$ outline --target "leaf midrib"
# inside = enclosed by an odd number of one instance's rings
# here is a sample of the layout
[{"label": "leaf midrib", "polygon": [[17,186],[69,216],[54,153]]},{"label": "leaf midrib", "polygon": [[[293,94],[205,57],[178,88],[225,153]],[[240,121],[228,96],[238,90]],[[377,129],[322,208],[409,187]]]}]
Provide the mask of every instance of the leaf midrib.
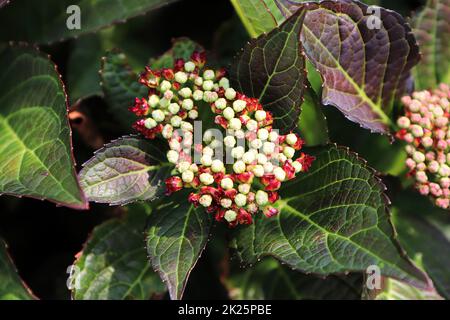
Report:
[{"label": "leaf midrib", "polygon": [[[412,275],[413,274],[408,273],[390,262],[382,258],[376,254],[369,250],[365,248],[360,246],[360,245],[349,238],[333,232],[329,231],[313,221],[307,216],[302,213],[289,205],[285,200],[279,199],[279,208],[285,208],[292,213],[299,216],[299,217],[320,230],[326,235],[332,235],[342,240],[350,242],[361,250],[365,252],[371,256],[382,261],[388,265],[394,268],[393,269],[398,271],[402,274],[407,274],[411,276],[417,280],[416,276]],[[330,251],[327,244],[328,253]]]}]

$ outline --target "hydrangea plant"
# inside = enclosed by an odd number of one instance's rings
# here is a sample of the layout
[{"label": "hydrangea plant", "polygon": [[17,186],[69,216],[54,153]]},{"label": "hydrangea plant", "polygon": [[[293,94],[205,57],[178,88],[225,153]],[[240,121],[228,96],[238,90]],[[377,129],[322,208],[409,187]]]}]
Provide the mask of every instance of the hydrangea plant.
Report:
[{"label": "hydrangea plant", "polygon": [[[18,0],[0,5],[0,20],[15,26],[0,30],[0,136],[0,194],[51,201],[59,206],[106,215],[107,220],[97,225],[70,265],[67,285],[73,299],[178,299],[213,278],[231,299],[441,299],[450,297],[448,214],[450,195],[450,134],[448,130],[450,113],[450,0],[431,0],[412,17],[411,26],[404,15],[370,2],[347,0],[312,2],[296,0],[239,0],[223,1],[234,17],[220,27],[209,50],[188,38],[174,38],[171,49],[149,59],[151,49],[138,40],[123,51],[112,47],[137,30],[145,20],[157,17],[159,7],[173,2],[174,11],[183,9],[181,0],[145,0],[108,3],[108,14],[101,12],[107,1],[79,1],[85,27],[73,30],[61,26],[63,1],[48,10],[29,2]],[[0,298],[38,299],[20,279],[4,242],[0,241]],[[216,275],[200,280],[195,277],[195,268],[205,249]],[[55,64],[46,52],[56,52],[68,42],[73,47],[66,62]],[[155,9],[151,15],[134,19],[118,27],[109,25]],[[43,23],[45,32],[34,31],[20,21]],[[25,6],[35,19],[14,19]],[[75,159],[88,160],[78,169]],[[66,70],[63,78],[58,72],[59,64]],[[73,148],[71,127],[76,138]]]}]

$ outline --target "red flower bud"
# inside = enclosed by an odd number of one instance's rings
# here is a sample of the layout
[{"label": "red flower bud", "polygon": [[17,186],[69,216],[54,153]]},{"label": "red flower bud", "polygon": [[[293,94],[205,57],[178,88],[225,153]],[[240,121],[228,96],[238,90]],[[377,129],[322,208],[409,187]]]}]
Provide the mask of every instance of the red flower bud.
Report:
[{"label": "red flower bud", "polygon": [[175,72],[182,71],[184,69],[184,65],[185,63],[183,59],[177,59],[174,64],[174,70]]},{"label": "red flower bud", "polygon": [[206,53],[204,52],[198,52],[196,51],[192,54],[191,59],[197,67],[201,69],[205,64],[206,62]]},{"label": "red flower bud", "polygon": [[180,190],[183,188],[183,183],[181,178],[177,176],[173,176],[165,180],[167,190],[166,193],[168,195]]},{"label": "red flower bud", "polygon": [[188,197],[188,201],[193,204],[196,208],[199,204],[200,195],[199,194],[191,193],[190,193]]},{"label": "red flower bud", "polygon": [[235,175],[235,176],[240,183],[251,183],[253,180],[254,174],[251,172],[246,172],[239,174]]},{"label": "red flower bud", "polygon": [[270,203],[275,203],[279,198],[279,194],[276,192],[269,192],[268,194],[268,198]]},{"label": "red flower bud", "polygon": [[278,214],[279,212],[279,210],[273,207],[269,206],[268,206],[264,208],[263,213],[267,218],[270,218]]},{"label": "red flower bud", "polygon": [[292,165],[292,164],[287,161],[285,161],[283,165],[283,169],[286,173],[286,176],[288,180],[294,178],[295,176],[295,169]]},{"label": "red flower bud", "polygon": [[144,98],[138,99],[140,98],[135,98],[135,105],[129,108],[129,111],[133,112],[136,116],[143,116],[147,115],[149,110],[149,106],[147,102]]},{"label": "red flower bud", "polygon": [[315,159],[315,157],[302,153],[299,158],[294,161],[296,161],[300,162],[302,165],[302,171],[306,172],[307,171],[308,171],[312,164],[312,163]]},{"label": "red flower bud", "polygon": [[228,121],[222,116],[216,116],[215,119],[215,123],[221,126],[225,129],[227,129],[228,123]]},{"label": "red flower bud", "polygon": [[171,69],[165,68],[162,70],[162,74],[165,79],[170,80],[174,79],[174,71]]},{"label": "red flower bud", "polygon": [[241,208],[238,210],[238,214],[237,219],[239,223],[239,224],[243,224],[248,225],[252,223],[253,219],[251,214],[245,210]]}]

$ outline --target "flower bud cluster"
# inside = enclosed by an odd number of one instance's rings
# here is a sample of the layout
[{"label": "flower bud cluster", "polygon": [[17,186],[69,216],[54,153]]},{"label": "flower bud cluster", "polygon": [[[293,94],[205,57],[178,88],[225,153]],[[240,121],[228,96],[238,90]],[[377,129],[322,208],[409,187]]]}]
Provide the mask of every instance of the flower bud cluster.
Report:
[{"label": "flower bud cluster", "polygon": [[[273,120],[271,112],[265,111],[257,99],[247,97],[231,88],[224,72],[204,69],[205,60],[202,54],[195,53],[189,62],[178,60],[174,70],[169,69],[154,71],[147,68],[140,81],[151,89],[149,98],[137,100],[135,105],[129,109],[137,115],[147,117],[137,121],[134,127],[146,137],[152,139],[159,133],[168,141],[170,149],[167,154],[168,161],[175,165],[175,174],[166,180],[168,194],[184,188],[194,188],[188,200],[196,206],[202,206],[219,221],[225,220],[232,226],[252,223],[254,215],[261,211],[268,218],[279,213],[273,205],[279,197],[278,192],[282,182],[292,179],[299,173],[307,171],[314,158],[303,153],[294,156],[303,147],[303,140],[295,134],[280,135],[272,126]],[[196,119],[202,107],[209,107],[216,114],[215,123],[225,129],[226,135],[221,142],[208,131],[204,132],[202,144],[195,144],[193,140],[193,129],[192,120]],[[218,152],[224,146],[232,160],[230,164]],[[192,149],[201,156],[196,163],[191,154]],[[195,111],[195,116],[190,116],[191,111]]]},{"label": "flower bud cluster", "polygon": [[450,112],[450,89],[448,85],[441,84],[437,90],[416,92],[411,96],[403,97],[402,101],[405,107],[405,115],[396,120],[400,130],[396,133],[396,137],[407,142],[406,151],[408,155],[406,162],[409,172],[409,176],[414,177],[416,187],[422,195],[430,196],[438,207],[448,209],[450,202],[450,132],[448,127]]}]

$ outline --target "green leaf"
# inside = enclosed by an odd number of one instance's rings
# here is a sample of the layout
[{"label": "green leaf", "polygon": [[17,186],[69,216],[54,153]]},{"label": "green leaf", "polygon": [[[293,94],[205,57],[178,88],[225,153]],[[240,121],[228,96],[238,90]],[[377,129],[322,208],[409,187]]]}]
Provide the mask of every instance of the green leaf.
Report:
[{"label": "green leaf", "polygon": [[246,263],[254,263],[263,256],[273,256],[292,267],[303,272],[324,275],[346,272],[364,272],[370,265],[378,265],[383,275],[399,279],[415,286],[423,288],[429,286],[427,277],[411,263],[399,249],[387,211],[387,199],[383,192],[385,187],[363,161],[346,149],[331,146],[314,151],[316,158],[309,172],[285,184],[280,192],[281,199],[277,201],[276,206],[280,211],[279,215],[269,219],[261,215],[255,217],[255,223],[247,228],[238,229],[235,241],[241,260]]},{"label": "green leaf", "polygon": [[159,57],[150,59],[149,64],[151,68],[156,69],[169,68],[173,68],[176,60],[178,59],[189,60],[192,55],[195,51],[199,52],[204,51],[203,47],[188,38],[180,38],[172,40],[172,48]]},{"label": "green leaf", "polygon": [[276,260],[270,259],[265,259],[253,267],[230,276],[227,285],[232,299],[241,300],[270,300],[277,299],[290,300],[294,299],[299,300],[357,300],[361,298],[362,282],[362,276],[355,274],[347,276],[331,276],[325,279],[317,277],[313,275],[307,275],[293,271],[286,267],[279,264]]},{"label": "green leaf", "polygon": [[411,214],[407,214],[396,207],[394,218],[394,223],[399,235],[399,240],[409,256],[421,266],[427,273],[433,281],[433,283],[439,293],[447,299],[450,299],[450,275],[448,271],[450,264],[450,256],[446,253],[450,252],[450,243],[445,236],[435,227],[423,218],[419,216],[422,212],[417,210],[417,215]]},{"label": "green leaf", "polygon": [[[7,28],[0,29],[0,40],[7,41],[12,40],[33,42],[34,43],[51,43],[79,36],[83,34],[95,32],[103,28],[119,22],[122,23],[129,19],[174,2],[178,0],[129,0],[125,1],[119,0],[64,0],[54,1],[44,6],[39,1],[16,0],[0,12],[0,19]],[[80,12],[80,29],[69,29],[66,23],[72,21],[73,11],[67,12],[68,6],[75,5],[79,6]]]},{"label": "green leaf", "polygon": [[25,46],[10,46],[0,53],[0,193],[44,199],[66,206],[79,209],[86,209],[88,205],[79,187],[75,172],[71,141],[71,132],[67,117],[66,97],[63,85],[55,66],[47,57],[33,48]]},{"label": "green leaf", "polygon": [[73,42],[70,56],[68,61],[67,72],[67,87],[69,94],[70,102],[73,104],[79,99],[101,94],[99,73],[103,49],[101,36],[100,38],[97,34],[92,34],[81,38]]},{"label": "green leaf", "polygon": [[297,124],[306,84],[305,60],[301,52],[301,45],[298,36],[302,27],[305,12],[300,10],[278,28],[268,34],[263,35],[247,44],[232,66],[231,79],[234,88],[250,97],[258,98],[262,105],[274,114],[274,127],[283,132],[287,132],[293,129]]},{"label": "green leaf", "polygon": [[131,299],[138,300],[148,300],[154,296],[163,294],[166,290],[157,273],[153,271],[148,261],[144,244],[144,229],[147,216],[144,205],[138,206],[134,205],[127,208],[126,217],[112,219],[95,228],[84,248],[80,257],[75,263],[75,276],[72,284],[75,288],[72,296],[77,300],[127,300]]},{"label": "green leaf", "polygon": [[11,259],[8,254],[7,250],[7,246],[5,242],[0,238],[0,300],[32,300],[36,298],[28,287],[24,283],[20,278],[14,265]]},{"label": "green leaf", "polygon": [[[242,21],[250,36],[254,38],[262,34],[271,30],[277,26],[277,21],[276,19],[268,8],[264,1],[260,0],[230,0]],[[274,12],[278,12],[275,9]]]},{"label": "green leaf", "polygon": [[196,208],[187,201],[188,193],[181,191],[171,196],[166,198],[155,208],[151,214],[148,223],[149,227],[147,233],[147,249],[149,258],[152,265],[159,273],[163,281],[167,283],[171,299],[181,299],[190,273],[200,256],[206,245],[212,223],[212,216],[208,214],[201,208]]},{"label": "green leaf", "polygon": [[421,48],[422,58],[421,62],[414,70],[416,89],[429,89],[436,88],[439,83],[450,83],[450,0],[428,0],[425,8],[414,17],[413,22],[413,31]]},{"label": "green leaf", "polygon": [[125,54],[119,50],[115,49],[108,53],[102,60],[102,64],[100,73],[101,85],[105,98],[109,106],[111,112],[120,123],[126,128],[131,129],[132,124],[137,120],[136,116],[127,109],[133,105],[136,97],[141,98],[147,96],[149,90],[138,82],[138,76],[129,65]]},{"label": "green leaf", "polygon": [[302,105],[302,112],[300,116],[299,123],[299,128],[302,136],[305,140],[306,146],[315,146],[324,145],[329,143],[328,131],[328,127],[327,123],[326,118],[321,109],[322,106],[318,98],[313,90],[310,88],[305,92],[304,99],[305,99]]},{"label": "green leaf", "polygon": [[121,205],[140,200],[152,200],[162,195],[165,189],[163,185],[165,180],[169,175],[172,168],[171,164],[164,162],[166,157],[165,152],[165,144],[159,140],[145,140],[138,137],[129,136],[120,138],[111,142],[95,153],[94,157],[84,164],[79,176],[81,185],[85,193],[89,200],[114,205]]}]

